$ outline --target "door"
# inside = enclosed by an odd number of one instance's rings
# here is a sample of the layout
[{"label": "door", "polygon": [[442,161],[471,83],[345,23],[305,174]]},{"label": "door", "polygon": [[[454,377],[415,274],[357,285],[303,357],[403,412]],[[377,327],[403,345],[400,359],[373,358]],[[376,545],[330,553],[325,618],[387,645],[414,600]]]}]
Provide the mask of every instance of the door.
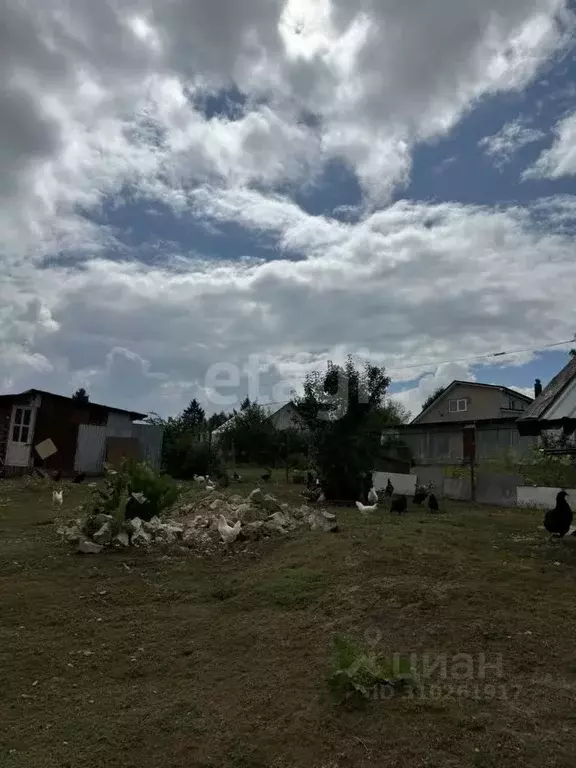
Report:
[{"label": "door", "polygon": [[14,406],[12,412],[12,416],[9,436],[7,444],[5,464],[8,466],[28,466],[30,458],[31,446],[33,436],[34,418],[35,409],[31,407],[19,406]]}]

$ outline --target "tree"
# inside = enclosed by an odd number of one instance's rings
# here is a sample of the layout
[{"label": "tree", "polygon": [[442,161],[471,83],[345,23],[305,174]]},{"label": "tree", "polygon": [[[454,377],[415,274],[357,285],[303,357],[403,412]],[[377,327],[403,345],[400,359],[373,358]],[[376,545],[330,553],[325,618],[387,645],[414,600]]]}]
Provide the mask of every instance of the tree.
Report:
[{"label": "tree", "polygon": [[444,393],[446,387],[438,387],[432,394],[427,397],[422,406],[422,411],[426,409],[429,406],[438,398]]},{"label": "tree", "polygon": [[147,423],[162,427],[163,431],[162,456],[162,468],[174,477],[183,479],[192,478],[195,474],[202,475],[217,475],[221,470],[222,466],[221,457],[218,450],[206,441],[199,441],[194,432],[181,416],[165,419],[154,413],[147,418]]},{"label": "tree", "polygon": [[572,358],[576,357],[576,349],[571,349],[569,352],[570,357],[572,357]]},{"label": "tree", "polygon": [[250,407],[251,403],[249,397],[246,397],[242,402],[240,406],[241,411],[242,410],[245,410]]},{"label": "tree", "polygon": [[407,424],[411,419],[412,414],[402,403],[397,400],[387,398],[382,407],[378,409],[380,413],[383,428]]},{"label": "tree", "polygon": [[221,412],[212,414],[207,420],[207,426],[210,431],[212,431],[216,429],[229,420],[230,416],[223,411]]},{"label": "tree", "polygon": [[257,403],[250,403],[237,414],[221,438],[222,445],[230,449],[233,445],[237,461],[250,463],[263,464],[274,462],[277,451],[278,433],[265,410]]},{"label": "tree", "polygon": [[296,399],[295,404],[310,430],[313,458],[327,499],[355,501],[361,497],[364,473],[371,471],[381,449],[382,420],[385,406],[385,397],[390,381],[383,368],[368,363],[359,371],[350,357],[343,367],[329,363],[325,372],[314,372],[306,377],[303,396]]},{"label": "tree", "polygon": [[196,429],[205,424],[205,412],[196,399],[194,398],[180,416],[181,419],[185,428],[190,429]]},{"label": "tree", "polygon": [[89,403],[89,396],[85,388],[78,388],[74,393],[71,399],[77,402],[84,403]]}]

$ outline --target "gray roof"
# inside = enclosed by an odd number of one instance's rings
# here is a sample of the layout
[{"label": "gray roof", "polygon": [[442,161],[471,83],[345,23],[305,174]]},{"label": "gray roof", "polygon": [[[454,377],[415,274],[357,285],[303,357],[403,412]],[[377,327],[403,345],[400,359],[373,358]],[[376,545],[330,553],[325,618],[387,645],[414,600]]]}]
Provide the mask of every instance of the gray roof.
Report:
[{"label": "gray roof", "polygon": [[[270,418],[286,406],[293,403],[290,401],[285,402],[265,404],[260,406],[265,411],[266,415]],[[225,422],[213,431],[212,434],[219,434],[223,432],[232,425],[232,424],[243,411],[240,411],[231,417]]]},{"label": "gray roof", "polygon": [[519,421],[523,421],[540,419],[564,391],[569,384],[576,376],[576,357],[572,357],[566,365],[549,383],[542,392],[526,410],[522,417]]}]

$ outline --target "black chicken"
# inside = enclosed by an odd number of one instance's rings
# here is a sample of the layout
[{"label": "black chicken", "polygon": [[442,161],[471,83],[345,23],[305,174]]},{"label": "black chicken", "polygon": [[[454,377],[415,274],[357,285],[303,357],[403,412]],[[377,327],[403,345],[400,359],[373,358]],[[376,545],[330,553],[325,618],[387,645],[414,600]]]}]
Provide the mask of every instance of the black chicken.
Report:
[{"label": "black chicken", "polygon": [[388,478],[384,493],[385,498],[391,498],[393,495],[394,491],[394,487],[391,482],[389,478]]},{"label": "black chicken", "polygon": [[552,536],[556,536],[562,539],[568,532],[573,520],[573,513],[566,499],[567,493],[562,490],[556,495],[556,504],[555,508],[546,512],[544,520],[544,527]]},{"label": "black chicken", "polygon": [[59,482],[61,479],[62,475],[62,471],[60,469],[55,471],[52,474],[52,480],[55,482]]},{"label": "black chicken", "polygon": [[86,476],[86,473],[79,473],[77,474],[76,474],[72,481],[72,483],[77,484],[81,484],[84,480]]},{"label": "black chicken", "polygon": [[269,468],[267,468],[266,472],[261,475],[261,478],[264,482],[268,482],[271,478],[272,474],[272,470]]},{"label": "black chicken", "polygon": [[438,512],[439,510],[439,506],[438,501],[434,493],[431,493],[428,499],[428,506],[429,512],[433,514]]},{"label": "black chicken", "polygon": [[233,480],[237,482],[241,482],[242,481],[242,477],[236,472],[234,472],[233,476]]},{"label": "black chicken", "polygon": [[407,511],[408,505],[407,499],[406,495],[402,494],[392,500],[390,509],[395,512],[399,515]]},{"label": "black chicken", "polygon": [[420,489],[414,494],[413,501],[415,504],[420,505],[424,502],[428,495],[428,491]]}]

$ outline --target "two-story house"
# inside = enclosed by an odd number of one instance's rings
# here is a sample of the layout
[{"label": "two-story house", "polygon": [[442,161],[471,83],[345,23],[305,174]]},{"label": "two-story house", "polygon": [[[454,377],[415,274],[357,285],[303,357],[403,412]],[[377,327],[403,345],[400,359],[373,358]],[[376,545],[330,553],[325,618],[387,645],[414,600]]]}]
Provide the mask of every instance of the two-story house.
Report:
[{"label": "two-story house", "polygon": [[503,386],[455,380],[449,385],[408,424],[394,429],[394,437],[403,441],[410,449],[414,465],[423,466],[458,464],[464,460],[464,427],[474,425],[476,458],[478,462],[502,459],[506,455],[521,455],[529,451],[535,440],[519,436],[516,423],[533,401],[531,397]]},{"label": "two-story house", "polygon": [[532,402],[533,398],[503,386],[455,380],[431,403],[414,418],[411,424],[428,424],[440,422],[456,422],[469,423],[481,420],[504,418],[514,420],[520,417]]}]

